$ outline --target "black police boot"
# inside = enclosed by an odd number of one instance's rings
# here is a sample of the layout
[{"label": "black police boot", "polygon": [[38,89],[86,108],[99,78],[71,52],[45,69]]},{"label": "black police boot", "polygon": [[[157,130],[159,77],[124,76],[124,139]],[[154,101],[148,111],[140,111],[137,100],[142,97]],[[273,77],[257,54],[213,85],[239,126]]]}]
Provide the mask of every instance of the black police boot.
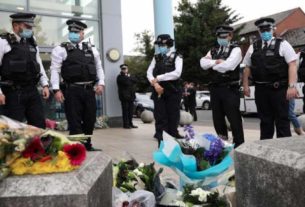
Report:
[{"label": "black police boot", "polygon": [[97,149],[93,147],[92,148],[91,139],[90,137],[87,141],[83,142],[83,144],[85,147],[87,151],[103,151],[101,149]]}]

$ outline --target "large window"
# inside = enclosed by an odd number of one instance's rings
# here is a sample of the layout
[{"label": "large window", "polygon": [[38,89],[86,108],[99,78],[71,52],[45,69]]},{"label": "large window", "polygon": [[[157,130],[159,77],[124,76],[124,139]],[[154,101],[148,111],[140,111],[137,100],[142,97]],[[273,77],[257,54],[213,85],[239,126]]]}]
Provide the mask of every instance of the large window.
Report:
[{"label": "large window", "polygon": [[98,1],[96,0],[47,0],[49,1],[43,0],[30,0],[29,3],[30,11],[55,15],[74,16],[85,18],[90,18],[97,19],[98,17]]},{"label": "large window", "polygon": [[22,11],[26,10],[26,0],[1,0],[0,3],[0,9],[9,10],[17,10]]},{"label": "large window", "polygon": [[13,14],[12,13],[6,12],[0,12],[0,33],[8,32],[12,31],[12,26],[11,21],[9,15]]},{"label": "large window", "polygon": [[[68,41],[67,34],[68,36],[68,27],[66,24],[67,18],[51,17],[42,16],[38,16],[37,15],[35,24],[36,26],[34,29],[35,35],[37,39],[38,45],[43,46],[54,46],[58,45],[62,42]],[[96,21],[83,21],[87,24],[88,28],[85,31],[85,41],[88,41],[90,39],[91,43],[93,43],[98,49],[99,47],[99,37],[98,22]]]}]

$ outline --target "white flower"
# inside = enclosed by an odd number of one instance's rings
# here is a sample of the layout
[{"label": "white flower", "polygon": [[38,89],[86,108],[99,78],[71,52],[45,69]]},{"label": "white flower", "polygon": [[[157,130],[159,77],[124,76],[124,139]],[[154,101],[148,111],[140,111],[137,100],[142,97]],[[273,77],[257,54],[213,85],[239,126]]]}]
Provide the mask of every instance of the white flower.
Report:
[{"label": "white flower", "polygon": [[187,207],[185,203],[182,201],[176,201],[175,205],[179,206],[180,207]]},{"label": "white flower", "polygon": [[180,197],[184,194],[180,191],[179,191],[176,193],[177,197]]},{"label": "white flower", "polygon": [[140,163],[139,166],[141,168],[143,168],[145,166],[144,163]]},{"label": "white flower", "polygon": [[138,176],[144,175],[143,174],[137,167],[133,172]]},{"label": "white flower", "polygon": [[197,188],[196,190],[192,190],[190,195],[193,196],[198,196],[200,192],[199,193]]}]

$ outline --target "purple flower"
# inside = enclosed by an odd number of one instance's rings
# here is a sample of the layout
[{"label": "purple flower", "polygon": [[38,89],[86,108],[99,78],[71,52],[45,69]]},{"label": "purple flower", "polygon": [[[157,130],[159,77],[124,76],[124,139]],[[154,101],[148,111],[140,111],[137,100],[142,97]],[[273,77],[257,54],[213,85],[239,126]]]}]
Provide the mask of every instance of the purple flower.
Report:
[{"label": "purple flower", "polygon": [[221,154],[223,150],[224,145],[221,139],[211,134],[204,134],[206,135],[202,135],[211,142],[210,144],[210,148],[204,152],[204,156],[206,160],[207,159],[211,165],[214,165],[216,162],[218,158]]},{"label": "purple flower", "polygon": [[190,125],[185,125],[184,128],[184,129],[185,134],[186,132],[185,137],[188,142],[190,139],[194,139],[195,133],[193,127]]}]

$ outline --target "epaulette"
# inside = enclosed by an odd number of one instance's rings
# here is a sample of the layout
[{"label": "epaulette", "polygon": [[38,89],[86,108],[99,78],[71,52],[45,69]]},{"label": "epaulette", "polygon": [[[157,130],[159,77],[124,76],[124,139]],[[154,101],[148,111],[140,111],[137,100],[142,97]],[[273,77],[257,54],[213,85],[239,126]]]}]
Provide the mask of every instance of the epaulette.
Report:
[{"label": "epaulette", "polygon": [[76,48],[74,46],[71,42],[63,42],[62,44],[61,42],[61,47],[63,47],[68,51],[70,51]]},{"label": "epaulette", "polygon": [[9,44],[16,43],[17,41],[17,40],[16,36],[12,33],[2,33],[1,35],[0,33],[0,37],[3,39],[6,39],[7,40]]}]

